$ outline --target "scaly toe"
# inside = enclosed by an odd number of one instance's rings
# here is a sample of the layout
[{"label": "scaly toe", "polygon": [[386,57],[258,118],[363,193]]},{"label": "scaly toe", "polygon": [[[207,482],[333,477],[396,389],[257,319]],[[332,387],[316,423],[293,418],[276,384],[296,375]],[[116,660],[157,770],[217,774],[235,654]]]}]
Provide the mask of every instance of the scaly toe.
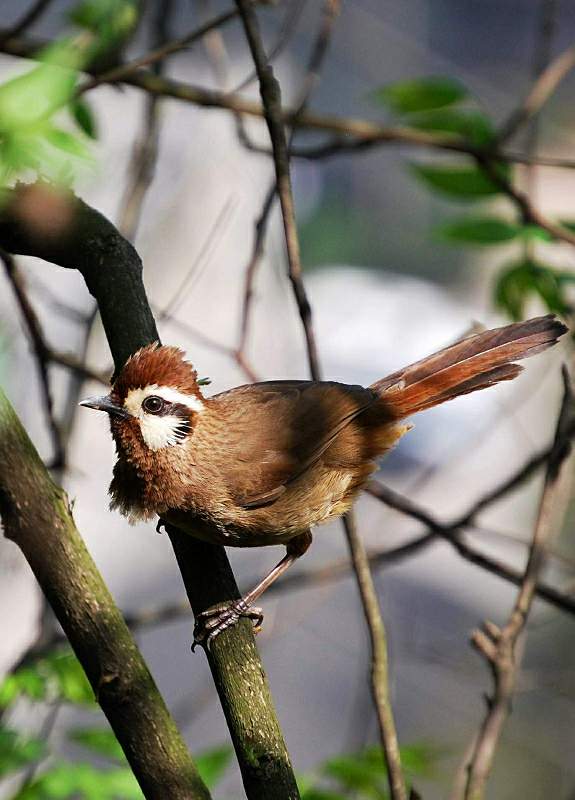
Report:
[{"label": "scaly toe", "polygon": [[222,632],[228,628],[234,626],[242,616],[251,619],[254,624],[254,632],[260,632],[263,619],[263,613],[261,608],[249,606],[242,598],[230,603],[221,603],[206,610],[197,615],[194,630],[194,640],[191,648],[193,653],[197,645],[202,645],[209,651],[212,641]]}]

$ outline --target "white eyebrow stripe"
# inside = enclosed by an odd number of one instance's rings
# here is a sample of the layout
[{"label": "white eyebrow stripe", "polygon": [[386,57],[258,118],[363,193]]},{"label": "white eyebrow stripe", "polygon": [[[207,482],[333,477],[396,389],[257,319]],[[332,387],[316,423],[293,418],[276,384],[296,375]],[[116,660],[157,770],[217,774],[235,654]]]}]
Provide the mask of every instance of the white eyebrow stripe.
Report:
[{"label": "white eyebrow stripe", "polygon": [[143,401],[149,396],[156,395],[170,403],[176,403],[184,406],[197,413],[204,411],[204,404],[200,398],[196,396],[180,392],[171,387],[150,384],[142,389],[133,389],[129,391],[124,402],[124,406],[132,416],[140,417],[145,413],[142,408]]}]

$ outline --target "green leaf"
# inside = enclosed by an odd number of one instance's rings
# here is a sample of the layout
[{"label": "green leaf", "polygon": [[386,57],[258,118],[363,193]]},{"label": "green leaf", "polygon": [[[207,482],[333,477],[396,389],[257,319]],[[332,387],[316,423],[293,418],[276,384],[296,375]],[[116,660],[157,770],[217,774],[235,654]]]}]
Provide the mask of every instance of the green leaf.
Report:
[{"label": "green leaf", "polygon": [[458,244],[479,245],[493,245],[511,241],[521,234],[522,230],[521,226],[496,217],[466,217],[453,220],[435,229],[439,238],[445,241]]},{"label": "green leaf", "polygon": [[340,756],[327,760],[323,766],[322,770],[326,776],[336,779],[344,790],[379,792],[385,789],[387,770],[380,752],[378,761],[365,758],[363,754],[348,756]]},{"label": "green leaf", "polygon": [[524,315],[525,304],[529,297],[533,295],[538,296],[544,303],[548,311],[564,315],[571,313],[572,305],[565,293],[566,285],[575,282],[575,276],[570,272],[560,270],[526,259],[509,265],[499,276],[494,291],[495,302],[515,320],[521,319]]},{"label": "green leaf", "polygon": [[571,312],[571,306],[564,294],[564,286],[565,282],[560,273],[552,268],[538,266],[535,271],[534,278],[534,289],[541,298],[550,312],[554,312],[565,316]]},{"label": "green leaf", "polygon": [[546,242],[553,242],[553,237],[545,229],[533,224],[525,224],[521,230],[521,236],[528,240],[536,240]]},{"label": "green leaf", "polygon": [[419,79],[402,81],[387,85],[377,90],[373,95],[376,101],[385,105],[397,114],[408,114],[442,108],[458,102],[467,96],[467,90],[460,82],[448,77],[429,77]]},{"label": "green leaf", "polygon": [[66,649],[54,652],[42,660],[39,665],[45,672],[49,683],[60,699],[76,704],[87,705],[95,705],[94,693],[79,662],[71,650]]},{"label": "green leaf", "polygon": [[17,794],[14,800],[75,800],[79,798],[87,800],[143,800],[143,795],[131,771],[127,768],[103,771],[88,764],[57,763]]},{"label": "green leaf", "polygon": [[79,128],[90,138],[96,140],[98,137],[98,129],[96,119],[92,109],[86,100],[80,97],[72,100],[69,104],[69,109],[72,116]]},{"label": "green leaf", "polygon": [[347,800],[346,796],[333,791],[315,788],[312,788],[301,793],[301,800]]},{"label": "green leaf", "polygon": [[37,761],[43,757],[45,752],[45,747],[44,743],[37,739],[25,737],[17,732],[4,728],[0,728],[0,778],[4,777],[9,774]]},{"label": "green leaf", "polygon": [[463,167],[449,165],[445,166],[416,164],[410,164],[411,170],[416,177],[437,193],[461,200],[472,201],[495,195],[501,191],[483,171],[476,167],[468,166]]},{"label": "green leaf", "polygon": [[103,778],[103,785],[106,795],[111,800],[117,800],[118,797],[122,800],[144,800],[144,796],[140,787],[134,775],[129,767],[128,767],[103,772],[99,772],[101,782]]},{"label": "green leaf", "polygon": [[0,685],[0,707],[4,708],[23,695],[28,697],[33,700],[43,700],[45,697],[45,682],[42,676],[39,675],[37,671],[31,668],[21,668],[14,673],[6,677]]},{"label": "green leaf", "polygon": [[20,696],[25,696],[32,700],[52,701],[61,700],[80,705],[94,705],[93,691],[77,659],[68,648],[56,650],[47,656],[40,659],[32,665],[21,668],[6,678],[0,685],[0,707],[5,707]]},{"label": "green leaf", "polygon": [[448,108],[430,111],[410,117],[409,122],[410,127],[422,130],[441,133],[457,134],[476,147],[486,146],[494,139],[495,129],[489,117],[479,111],[464,109],[452,109]]},{"label": "green leaf", "polygon": [[77,46],[72,40],[65,40],[47,48],[41,56],[43,62],[31,70],[0,85],[0,132],[5,133],[35,126],[50,117],[54,112],[63,107],[70,101],[74,93],[78,72],[83,60],[82,55]]},{"label": "green leaf", "polygon": [[524,306],[528,296],[532,290],[534,282],[532,271],[532,266],[530,262],[519,262],[510,265],[499,274],[494,290],[494,300],[496,305],[509,314],[513,320],[518,321],[523,317]]},{"label": "green leaf", "polygon": [[138,14],[136,3],[131,0],[85,0],[73,8],[69,15],[69,19],[80,27],[100,36],[107,34],[117,36],[132,29],[136,23]]},{"label": "green leaf", "polygon": [[196,765],[199,773],[202,779],[209,789],[213,789],[222,777],[230,762],[232,755],[232,749],[227,746],[221,746],[204,752],[196,758]]},{"label": "green leaf", "polygon": [[72,730],[68,733],[68,737],[73,741],[89,749],[98,754],[123,763],[126,759],[122,749],[112,730],[100,728],[77,728]]},{"label": "green leaf", "polygon": [[46,130],[45,137],[49,144],[58,149],[77,158],[90,159],[90,153],[84,142],[77,137],[61,129],[50,127]]}]

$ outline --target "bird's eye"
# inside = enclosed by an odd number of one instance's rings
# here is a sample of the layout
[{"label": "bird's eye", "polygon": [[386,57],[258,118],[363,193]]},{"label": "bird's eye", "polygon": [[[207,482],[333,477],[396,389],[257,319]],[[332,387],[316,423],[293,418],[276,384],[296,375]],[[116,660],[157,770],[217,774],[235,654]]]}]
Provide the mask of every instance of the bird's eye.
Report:
[{"label": "bird's eye", "polygon": [[161,412],[164,406],[165,402],[162,398],[157,396],[152,395],[145,398],[142,405],[143,409],[147,412],[153,414],[157,414]]}]

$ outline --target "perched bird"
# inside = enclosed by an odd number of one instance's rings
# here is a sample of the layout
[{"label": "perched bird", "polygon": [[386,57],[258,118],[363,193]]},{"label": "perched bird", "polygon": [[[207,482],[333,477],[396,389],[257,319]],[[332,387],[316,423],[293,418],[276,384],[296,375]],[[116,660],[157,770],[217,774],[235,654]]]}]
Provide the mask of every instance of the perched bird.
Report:
[{"label": "perched bird", "polygon": [[532,356],[555,344],[567,329],[552,314],[472,335],[365,388],[333,382],[297,381],[273,381],[241,386],[209,398],[202,396],[194,369],[178,348],[153,344],[139,350],[125,363],[108,396],[83,400],[82,405],[109,413],[118,458],[110,488],[112,506],[134,522],[157,516],[196,537],[215,544],[244,547],[285,544],[288,554],[243,600],[206,611],[196,626],[195,641],[209,644],[213,637],[245,615],[261,623],[262,614],[250,604],[311,545],[311,527],[344,514],[376,467],[375,459],[390,449],[410,427],[405,421],[409,416],[456,397],[515,378],[523,369],[512,361]]}]

